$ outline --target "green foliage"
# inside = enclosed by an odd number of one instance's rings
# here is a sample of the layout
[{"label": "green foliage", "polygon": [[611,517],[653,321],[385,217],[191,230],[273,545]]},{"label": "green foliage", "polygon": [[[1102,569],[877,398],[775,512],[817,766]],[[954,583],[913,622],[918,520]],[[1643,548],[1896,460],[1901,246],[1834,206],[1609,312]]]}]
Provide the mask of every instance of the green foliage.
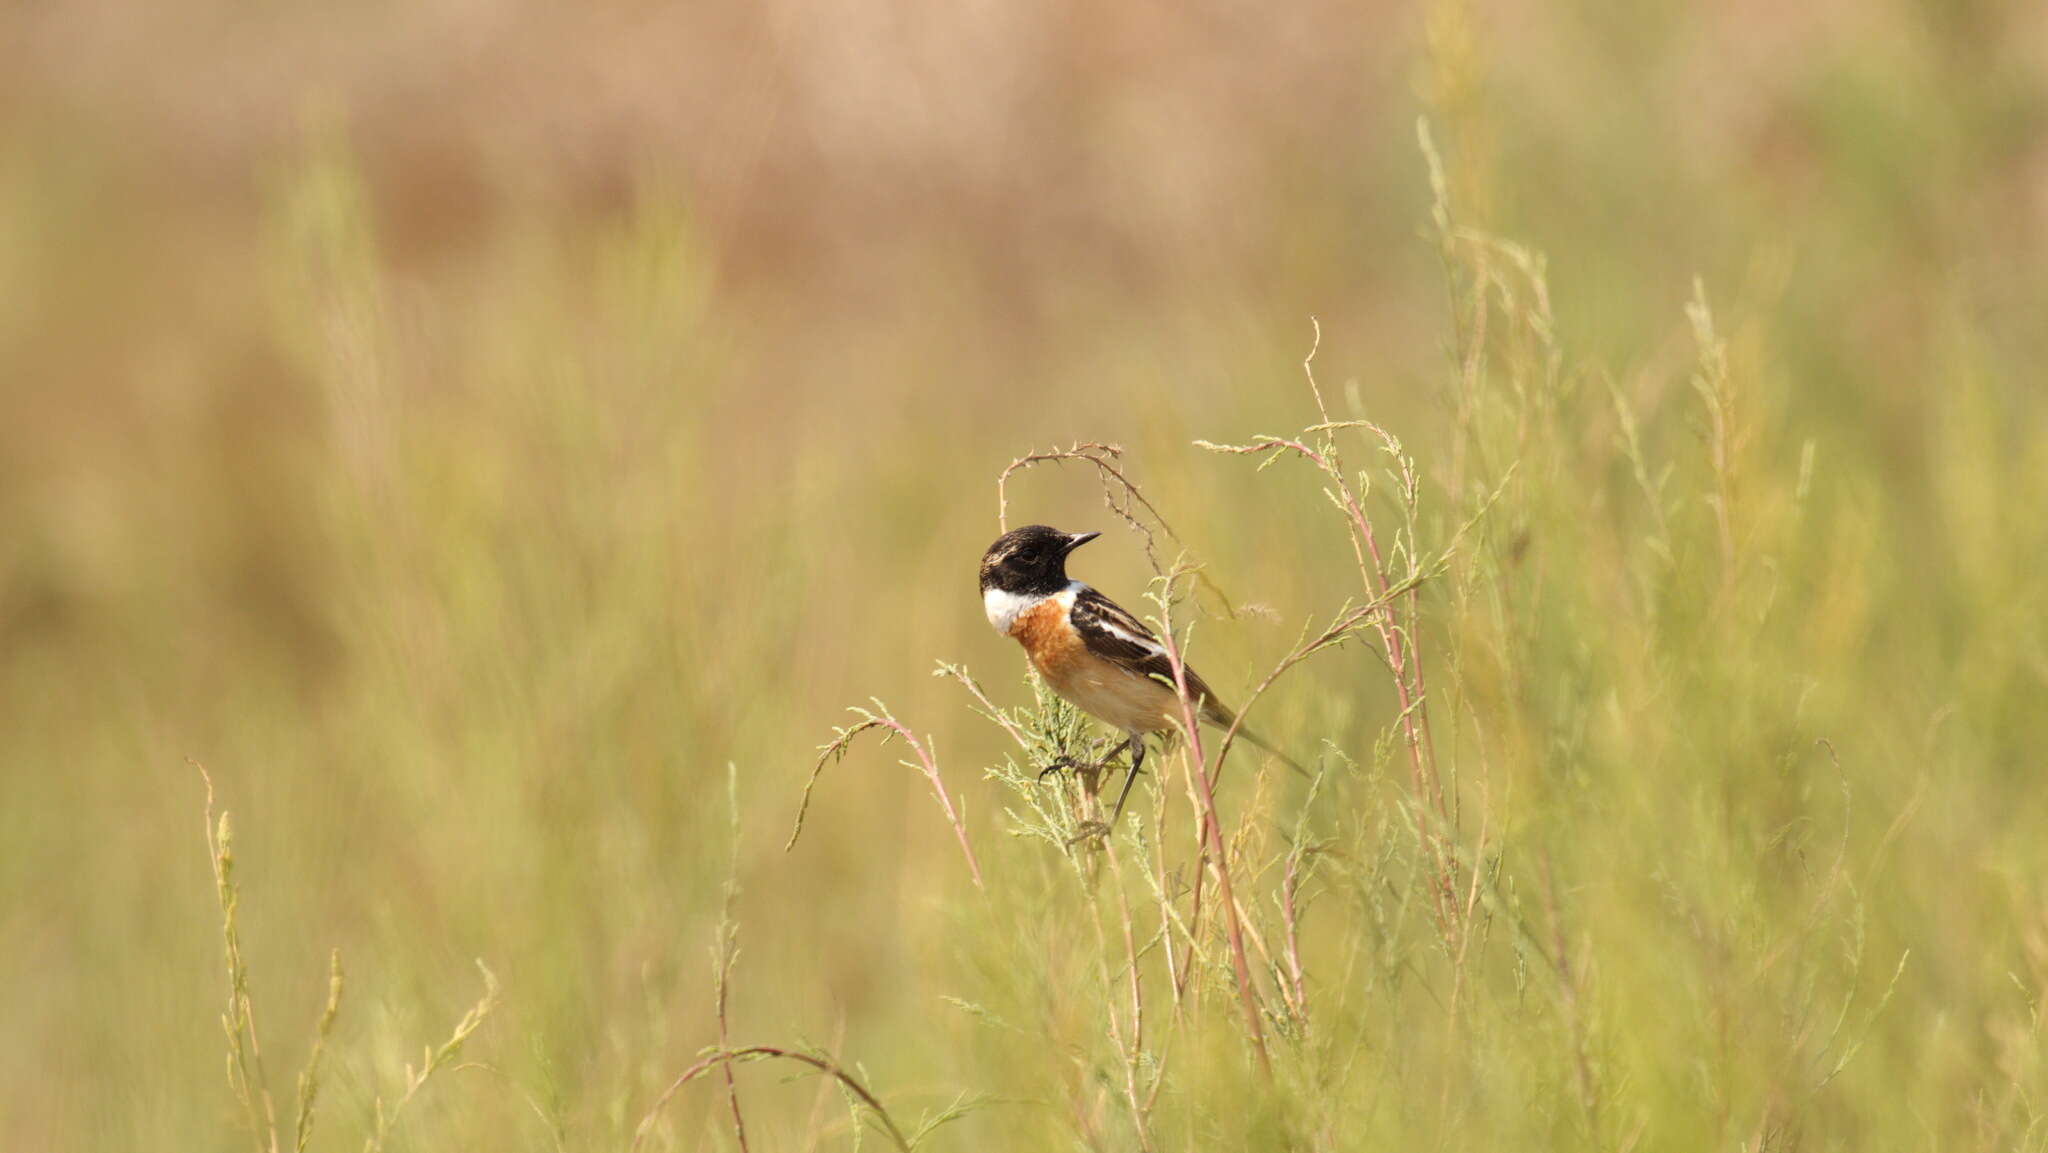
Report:
[{"label": "green foliage", "polygon": [[[2048,340],[2038,76],[2003,55],[1997,13],[1872,15],[1885,35],[1737,99],[1680,67],[1691,17],[1580,14],[1584,37],[1487,46],[1484,12],[1433,4],[1414,71],[1432,119],[1406,105],[1237,200],[1276,255],[1262,278],[1170,265],[1173,288],[1057,273],[974,308],[949,263],[863,259],[855,321],[833,326],[746,276],[721,229],[738,209],[696,202],[689,182],[636,172],[577,210],[508,199],[459,244],[423,252],[391,226],[391,164],[332,118],[165,255],[148,190],[105,185],[76,142],[0,144],[0,376],[39,385],[0,393],[0,910],[0,1147],[285,1149],[1697,1149],[2048,1149],[2048,890],[2040,749],[2048,744]],[[966,574],[1003,517],[1112,531],[1076,572],[1153,617],[1162,634],[1308,776],[1212,731],[1153,755],[1119,827],[1104,830],[1107,734],[1018,669],[1016,646],[984,629]],[[207,809],[203,858],[186,755],[205,761],[235,821]],[[149,256],[175,267],[180,292],[131,297]]]}]

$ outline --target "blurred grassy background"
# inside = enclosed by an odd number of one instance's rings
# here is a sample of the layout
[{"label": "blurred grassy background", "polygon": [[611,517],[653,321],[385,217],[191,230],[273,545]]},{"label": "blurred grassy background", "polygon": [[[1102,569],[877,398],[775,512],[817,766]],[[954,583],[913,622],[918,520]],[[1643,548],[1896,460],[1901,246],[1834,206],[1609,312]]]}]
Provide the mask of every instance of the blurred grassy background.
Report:
[{"label": "blurred grassy background", "polygon": [[[1385,929],[1392,973],[1299,1077],[1358,1110],[1296,1133],[1221,1042],[1185,1049],[1157,1119],[1166,1147],[2044,1147],[2048,1084],[2037,1005],[2048,987],[2048,584],[2048,8],[2023,0],[1721,5],[1498,3],[1121,6],[248,6],[182,5],[44,4],[0,15],[0,956],[0,1148],[242,1147],[220,1064],[220,940],[190,756],[207,763],[239,827],[244,929],[273,1086],[286,1098],[337,946],[350,972],[316,1147],[343,1147],[475,994],[475,956],[504,980],[507,1000],[469,1050],[524,1085],[547,1124],[491,1076],[457,1072],[425,1092],[399,1148],[619,1148],[660,1086],[714,1038],[709,961],[728,849],[724,767],[737,766],[742,826],[734,1039],[830,1044],[908,1116],[968,1093],[1003,1097],[933,1138],[951,1148],[1134,1147],[1092,1084],[1100,993],[1062,969],[1050,928],[1080,916],[1037,845],[1009,840],[987,765],[1001,740],[930,667],[962,659],[1007,703],[1027,699],[1014,646],[987,631],[969,574],[995,529],[994,473],[1030,447],[1112,440],[1221,587],[1278,615],[1204,622],[1196,658],[1229,697],[1350,590],[1349,549],[1309,480],[1192,450],[1308,421],[1299,365],[1319,316],[1325,388],[1399,433],[1424,470],[1439,544],[1511,457],[1522,461],[1475,554],[1424,601],[1434,651],[1454,654],[1467,838],[1485,811],[1510,893],[1552,907],[1579,969],[1565,998],[1521,975],[1507,939],[1464,1014],[1413,929]],[[1459,284],[1438,259],[1415,121],[1431,116],[1458,221],[1548,255],[1550,327],[1500,308],[1480,391],[1460,391]],[[870,747],[827,774],[804,842],[780,848],[814,746],[871,693],[936,742],[997,896],[977,902],[920,779]],[[1263,725],[1303,749],[1326,737],[1365,763],[1394,710],[1383,671],[1361,651],[1306,668]],[[1727,343],[1740,458],[1715,472],[1685,309],[1698,276]],[[743,1072],[756,1148],[798,1148],[814,1128],[815,1085]],[[1018,481],[1013,517],[1112,529],[1082,472]],[[1371,909],[1333,898],[1313,913],[1318,989],[1338,998]],[[678,1148],[730,1143],[713,1086],[686,1089],[662,1134]],[[1132,603],[1148,574],[1128,538],[1084,553],[1079,574]],[[946,996],[1038,1015],[1005,1031],[952,1008]],[[1637,418],[1648,498],[1627,455],[1615,396]],[[827,1102],[823,1142],[844,1147],[843,1109]]]}]

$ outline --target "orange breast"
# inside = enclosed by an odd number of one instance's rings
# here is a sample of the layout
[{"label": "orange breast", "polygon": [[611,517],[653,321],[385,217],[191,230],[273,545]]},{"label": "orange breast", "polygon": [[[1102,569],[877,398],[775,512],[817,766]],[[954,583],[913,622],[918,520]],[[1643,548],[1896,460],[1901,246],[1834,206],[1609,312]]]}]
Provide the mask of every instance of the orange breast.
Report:
[{"label": "orange breast", "polygon": [[1051,598],[1018,615],[1009,633],[1021,643],[1036,670],[1056,693],[1089,713],[1124,731],[1155,732],[1174,727],[1179,702],[1171,689],[1091,653],[1078,633],[1068,623],[1066,606]]},{"label": "orange breast", "polygon": [[1067,607],[1057,598],[1047,598],[1018,615],[1010,629],[1010,635],[1019,641],[1039,673],[1055,686],[1081,662],[1090,656],[1082,639],[1067,623]]}]

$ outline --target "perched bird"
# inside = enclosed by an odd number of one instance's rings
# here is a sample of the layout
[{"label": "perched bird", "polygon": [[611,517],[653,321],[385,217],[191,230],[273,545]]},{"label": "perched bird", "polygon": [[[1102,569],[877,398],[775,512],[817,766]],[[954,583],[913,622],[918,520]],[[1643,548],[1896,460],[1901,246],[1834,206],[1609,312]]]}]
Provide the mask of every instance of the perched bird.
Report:
[{"label": "perched bird", "polygon": [[[1174,687],[1172,667],[1158,638],[1137,618],[1098,591],[1066,576],[1066,558],[1073,550],[1101,535],[1097,532],[1065,533],[1044,525],[1028,525],[1002,535],[988,548],[981,562],[979,579],[987,618],[996,631],[1019,640],[1036,672],[1064,699],[1127,734],[1109,756],[1128,749],[1131,761],[1110,822],[1117,819],[1145,758],[1145,736],[1178,730],[1182,706]],[[1184,668],[1186,688],[1201,721],[1222,729],[1236,718],[1193,668]],[[1274,751],[1261,740],[1240,727],[1238,735],[1254,745]]]}]

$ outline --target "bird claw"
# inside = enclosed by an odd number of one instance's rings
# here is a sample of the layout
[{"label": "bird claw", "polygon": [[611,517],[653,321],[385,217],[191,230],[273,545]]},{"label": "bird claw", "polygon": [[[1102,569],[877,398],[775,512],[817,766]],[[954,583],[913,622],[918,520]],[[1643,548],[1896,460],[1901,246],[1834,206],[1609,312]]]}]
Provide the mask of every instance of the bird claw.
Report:
[{"label": "bird claw", "polygon": [[1114,765],[1120,753],[1128,746],[1128,742],[1112,749],[1108,757],[1093,761],[1083,761],[1069,755],[1060,756],[1041,769],[1037,775],[1039,780],[1062,770],[1070,770],[1080,776],[1093,778]]},{"label": "bird claw", "polygon": [[1078,773],[1099,771],[1101,767],[1100,763],[1082,762],[1068,756],[1061,756],[1042,769],[1037,775],[1039,780],[1065,769],[1074,771]]},{"label": "bird claw", "polygon": [[1109,824],[1100,821],[1090,820],[1078,824],[1076,833],[1066,841],[1066,846],[1071,847],[1086,841],[1098,838],[1107,839],[1113,830]]},{"label": "bird claw", "polygon": [[1134,737],[1111,749],[1107,757],[1097,761],[1085,762],[1063,755],[1046,766],[1038,775],[1040,780],[1062,769],[1070,769],[1081,779],[1082,787],[1091,798],[1096,795],[1104,773],[1113,766],[1118,754],[1129,753],[1129,767],[1126,771],[1125,781],[1109,823],[1091,819],[1078,824],[1076,833],[1066,843],[1069,847],[1091,839],[1102,838],[1106,840],[1128,797],[1132,784],[1143,767],[1143,748]]}]

